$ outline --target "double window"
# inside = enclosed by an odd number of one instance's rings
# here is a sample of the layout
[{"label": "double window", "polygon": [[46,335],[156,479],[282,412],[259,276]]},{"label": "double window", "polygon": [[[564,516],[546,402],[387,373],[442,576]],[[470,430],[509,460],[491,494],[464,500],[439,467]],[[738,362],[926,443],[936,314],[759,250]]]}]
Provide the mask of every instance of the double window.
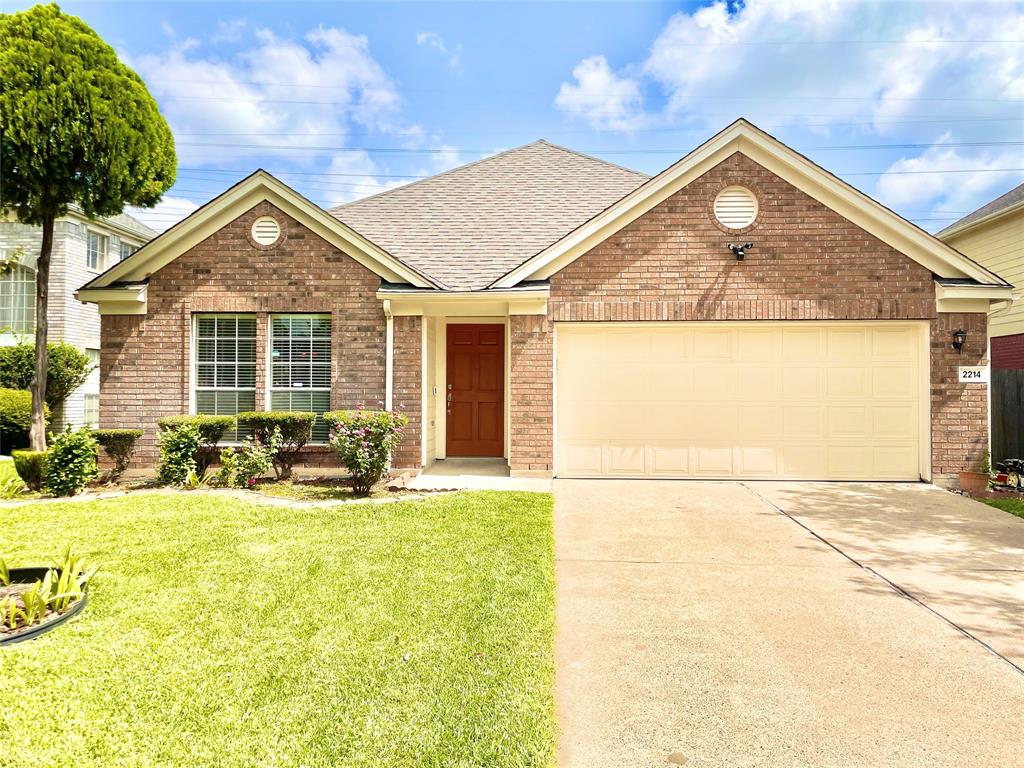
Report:
[{"label": "double window", "polygon": [[[269,342],[269,409],[274,410],[312,411],[317,414],[312,443],[327,443],[328,432],[321,415],[330,408],[331,360],[331,315],[270,315]],[[198,315],[195,321],[195,404],[197,414],[234,415],[240,412],[256,410],[256,367],[257,321],[255,315]],[[244,437],[244,432],[225,435],[225,440],[236,441]]]},{"label": "double window", "polygon": [[87,242],[87,268],[94,271],[102,271],[105,263],[109,242],[108,237],[92,231],[88,231]]}]

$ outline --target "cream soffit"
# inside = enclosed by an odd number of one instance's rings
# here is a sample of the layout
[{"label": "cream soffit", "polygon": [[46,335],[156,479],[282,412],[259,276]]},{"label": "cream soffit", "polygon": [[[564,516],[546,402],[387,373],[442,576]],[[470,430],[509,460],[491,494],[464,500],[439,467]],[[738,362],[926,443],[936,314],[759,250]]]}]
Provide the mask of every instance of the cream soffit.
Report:
[{"label": "cream soffit", "polygon": [[151,275],[258,203],[268,201],[387,281],[410,283],[418,287],[437,287],[432,281],[404,264],[263,170],[258,170],[151,241],[136,252],[86,284],[79,292],[83,301],[95,301],[90,298],[94,289],[116,287],[125,283],[137,283],[147,280]]},{"label": "cream soffit", "polygon": [[524,280],[547,279],[595,246],[736,152],[740,152],[868,232],[942,277],[969,278],[989,285],[1006,285],[1004,280],[834,176],[747,121],[741,118],[677,162],[604,211],[548,247],[492,284],[492,288],[508,288]]},{"label": "cream soffit", "polygon": [[393,315],[456,317],[506,316],[513,315],[546,315],[549,290],[547,286],[538,286],[528,289],[518,288],[505,290],[453,291],[413,290],[383,287],[376,293],[377,298],[382,300]]}]

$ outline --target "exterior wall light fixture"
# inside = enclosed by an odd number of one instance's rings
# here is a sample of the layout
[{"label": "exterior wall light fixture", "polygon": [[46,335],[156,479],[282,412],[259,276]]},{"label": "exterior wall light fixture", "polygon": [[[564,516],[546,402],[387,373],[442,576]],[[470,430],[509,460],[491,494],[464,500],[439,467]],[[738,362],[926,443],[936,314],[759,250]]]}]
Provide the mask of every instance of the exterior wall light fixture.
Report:
[{"label": "exterior wall light fixture", "polygon": [[958,328],[953,334],[952,348],[962,355],[962,348],[965,342],[967,334],[962,328]]}]

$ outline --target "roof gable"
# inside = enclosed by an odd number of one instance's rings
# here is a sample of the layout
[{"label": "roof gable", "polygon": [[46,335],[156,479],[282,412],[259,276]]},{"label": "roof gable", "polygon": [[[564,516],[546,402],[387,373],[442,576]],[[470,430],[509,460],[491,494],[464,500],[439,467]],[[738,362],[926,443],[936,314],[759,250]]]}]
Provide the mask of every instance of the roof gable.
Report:
[{"label": "roof gable", "polygon": [[261,201],[268,201],[387,281],[408,283],[420,287],[438,287],[430,279],[406,265],[263,170],[258,170],[200,208],[183,220],[155,238],[126,259],[113,266],[80,289],[82,300],[92,300],[90,292],[110,289],[122,285],[137,285],[143,283],[154,273]]},{"label": "roof gable", "polygon": [[1024,209],[1024,184],[1020,184],[1006,193],[989,202],[940,231],[936,236],[945,240],[975,227],[985,222],[997,219],[1016,211]]},{"label": "roof gable", "polygon": [[508,288],[524,280],[547,279],[627,224],[645,213],[735,152],[740,152],[837,213],[941,277],[968,278],[983,284],[1007,286],[1001,278],[820,167],[747,121],[741,118],[674,164],[534,256],[490,284],[495,288]]},{"label": "roof gable", "polygon": [[452,289],[480,289],[565,235],[645,182],[648,176],[540,140],[460,167],[450,171],[332,209],[331,213],[399,258]]}]

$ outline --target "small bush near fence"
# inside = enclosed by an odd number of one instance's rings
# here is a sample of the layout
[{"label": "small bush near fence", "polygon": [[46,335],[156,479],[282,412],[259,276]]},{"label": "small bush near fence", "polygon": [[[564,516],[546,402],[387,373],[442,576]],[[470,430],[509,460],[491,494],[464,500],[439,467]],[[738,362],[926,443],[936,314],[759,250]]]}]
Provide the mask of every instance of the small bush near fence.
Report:
[{"label": "small bush near fence", "polygon": [[72,496],[80,492],[97,474],[98,445],[89,428],[84,427],[77,430],[69,430],[61,433],[54,437],[49,452],[48,468],[45,481],[48,489],[54,496]]},{"label": "small bush near fence", "polygon": [[274,452],[273,465],[276,479],[286,479],[291,477],[294,464],[301,450],[311,438],[315,417],[313,412],[267,411],[265,412],[244,412],[237,415],[238,424],[248,427],[257,445],[267,448],[271,447],[275,433],[279,436],[280,447]]},{"label": "small bush near fence", "polygon": [[42,489],[46,479],[48,459],[48,451],[14,450],[11,454],[17,474],[29,489],[33,491],[38,491]]},{"label": "small bush near fence", "polygon": [[109,458],[113,461],[114,466],[109,476],[109,480],[116,480],[127,469],[135,449],[136,442],[143,434],[142,430],[122,429],[98,429],[93,431],[93,436]]},{"label": "small bush near fence", "polygon": [[381,480],[388,468],[394,451],[401,441],[408,419],[406,415],[392,411],[355,410],[330,412],[324,415],[324,419],[331,429],[330,443],[342,463],[351,474],[353,491],[358,495],[367,496],[374,485]]}]

